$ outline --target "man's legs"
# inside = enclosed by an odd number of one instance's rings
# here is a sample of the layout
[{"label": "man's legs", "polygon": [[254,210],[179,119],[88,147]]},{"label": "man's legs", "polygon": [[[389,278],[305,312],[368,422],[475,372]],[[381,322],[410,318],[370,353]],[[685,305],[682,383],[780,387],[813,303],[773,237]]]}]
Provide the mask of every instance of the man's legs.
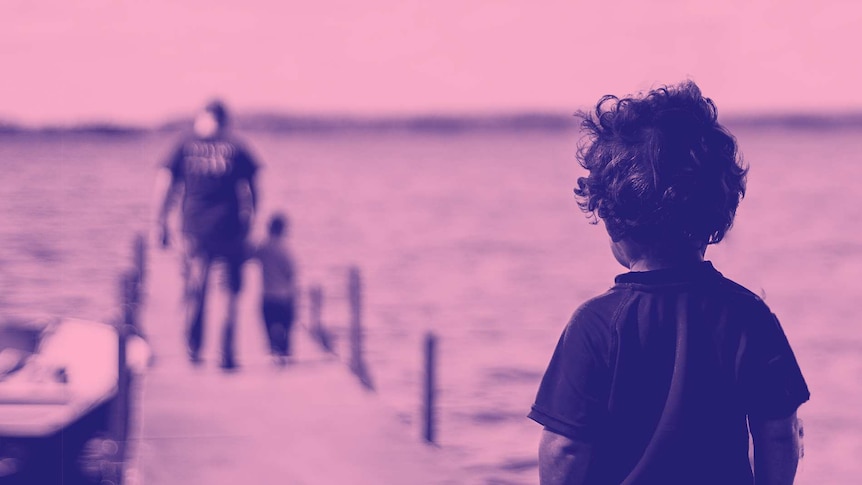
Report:
[{"label": "man's legs", "polygon": [[221,367],[226,370],[236,369],[237,365],[235,358],[235,339],[238,304],[238,299],[242,284],[242,266],[244,259],[240,248],[235,254],[228,254],[224,259],[225,278],[226,301],[225,318],[223,327],[222,344],[222,356]]},{"label": "man's legs", "polygon": [[237,312],[238,292],[228,290],[225,318],[223,327],[222,344],[222,354],[221,367],[227,370],[236,368],[237,364],[235,358],[235,339]]},{"label": "man's legs", "polygon": [[185,316],[187,349],[190,360],[194,363],[200,363],[200,351],[203,343],[205,303],[211,262],[209,258],[203,254],[187,251],[183,259],[185,287]]}]

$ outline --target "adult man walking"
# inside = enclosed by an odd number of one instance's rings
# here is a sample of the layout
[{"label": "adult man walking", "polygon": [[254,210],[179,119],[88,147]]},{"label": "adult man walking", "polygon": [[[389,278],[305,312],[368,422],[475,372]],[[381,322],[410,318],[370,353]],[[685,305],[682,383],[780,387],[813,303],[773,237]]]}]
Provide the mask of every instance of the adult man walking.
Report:
[{"label": "adult man walking", "polygon": [[158,226],[163,247],[169,247],[172,239],[167,219],[177,199],[182,198],[181,213],[183,272],[185,284],[187,356],[195,365],[201,362],[200,354],[204,331],[204,312],[207,289],[211,271],[215,266],[224,269],[223,285],[227,302],[222,336],[221,367],[227,371],[236,368],[234,345],[238,295],[242,285],[242,267],[246,253],[246,240],[252,224],[256,203],[255,177],[257,164],[246,148],[229,133],[229,120],[227,110],[220,101],[212,101],[196,117],[192,135],[180,142],[164,166],[162,173],[163,196],[158,217]]}]

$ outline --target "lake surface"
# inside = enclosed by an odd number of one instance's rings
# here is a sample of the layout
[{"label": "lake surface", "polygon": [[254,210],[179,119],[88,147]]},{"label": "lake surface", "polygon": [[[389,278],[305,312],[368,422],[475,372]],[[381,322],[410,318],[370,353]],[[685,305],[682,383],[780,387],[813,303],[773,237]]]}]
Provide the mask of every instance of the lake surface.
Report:
[{"label": "lake surface", "polygon": [[[279,209],[292,217],[291,240],[300,264],[302,285],[321,284],[326,292],[325,322],[336,332],[339,352],[346,352],[346,268],[356,264],[363,275],[368,364],[379,394],[396,417],[418,431],[422,338],[428,330],[439,336],[439,443],[461,459],[466,483],[521,484],[537,483],[536,450],[540,427],[525,418],[556,340],[572,311],[585,299],[605,291],[622,268],[613,261],[602,227],[589,225],[575,204],[571,190],[581,172],[575,161],[575,132],[529,132],[437,134],[249,134],[245,137],[261,161],[261,217]],[[861,131],[751,129],[736,132],[743,154],[750,166],[749,191],[727,240],[706,253],[720,271],[762,295],[780,318],[811,388],[812,400],[802,407],[806,452],[797,483],[855,484],[862,475],[862,385],[862,332],[858,329],[862,263]],[[172,147],[173,135],[0,137],[0,311],[39,310],[102,320],[116,314],[116,277],[129,259],[132,235],[150,228],[156,167]],[[259,220],[255,235],[264,233]]]}]

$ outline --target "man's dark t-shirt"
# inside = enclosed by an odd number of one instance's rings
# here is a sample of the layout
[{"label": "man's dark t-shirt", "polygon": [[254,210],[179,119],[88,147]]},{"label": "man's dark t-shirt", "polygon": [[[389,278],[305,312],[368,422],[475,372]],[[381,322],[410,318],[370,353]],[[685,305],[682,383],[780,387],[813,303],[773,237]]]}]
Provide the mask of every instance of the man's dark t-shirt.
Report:
[{"label": "man's dark t-shirt", "polygon": [[182,209],[182,229],[185,235],[200,243],[215,243],[240,241],[245,238],[249,230],[240,214],[240,203],[237,191],[238,182],[245,180],[251,183],[257,169],[257,164],[245,148],[235,140],[227,138],[199,139],[191,138],[181,143],[165,165],[171,172],[174,182],[181,181],[185,187]]},{"label": "man's dark t-shirt", "polygon": [[575,313],[561,337],[543,379],[529,417],[558,434],[593,445],[586,485],[696,484],[747,485],[754,483],[749,462],[747,416],[786,418],[810,397],[807,386],[780,324],[763,301],[743,287],[723,277],[708,261],[690,267],[621,274],[608,292],[583,304]]}]

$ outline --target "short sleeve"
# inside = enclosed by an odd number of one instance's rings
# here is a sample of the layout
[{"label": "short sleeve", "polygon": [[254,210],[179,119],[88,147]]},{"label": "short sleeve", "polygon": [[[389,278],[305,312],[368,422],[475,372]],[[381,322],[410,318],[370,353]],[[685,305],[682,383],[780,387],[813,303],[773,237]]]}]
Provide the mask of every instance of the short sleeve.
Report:
[{"label": "short sleeve", "polygon": [[237,176],[241,178],[252,180],[258,171],[259,166],[253,155],[250,152],[244,145],[237,144],[237,153],[236,158]]},{"label": "short sleeve", "polygon": [[184,150],[184,144],[180,143],[171,153],[165,162],[160,165],[161,168],[165,168],[169,170],[172,176],[173,180],[182,180],[184,176],[183,166]]},{"label": "short sleeve", "polygon": [[560,338],[540,385],[535,402],[528,417],[554,432],[575,440],[592,441],[606,418],[611,376],[609,362],[612,333],[610,326],[595,313],[582,307],[573,316]]},{"label": "short sleeve", "polygon": [[767,419],[779,419],[791,415],[800,405],[808,400],[810,395],[806,382],[785,334],[777,318],[767,311],[768,315],[749,330],[740,371],[740,379],[743,392],[743,402],[749,415]]}]

